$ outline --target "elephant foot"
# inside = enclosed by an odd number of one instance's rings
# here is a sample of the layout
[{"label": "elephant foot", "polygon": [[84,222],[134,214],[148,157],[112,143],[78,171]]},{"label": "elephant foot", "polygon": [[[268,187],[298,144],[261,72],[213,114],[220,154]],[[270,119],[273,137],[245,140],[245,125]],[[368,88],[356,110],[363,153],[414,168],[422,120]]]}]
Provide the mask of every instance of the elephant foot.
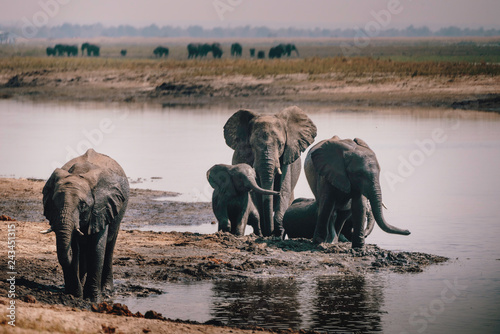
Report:
[{"label": "elephant foot", "polygon": [[363,240],[363,242],[353,243],[352,246],[353,249],[363,249],[365,245],[364,242]]},{"label": "elephant foot", "polygon": [[340,234],[339,237],[339,241],[342,242],[349,242],[349,240],[342,234]]}]

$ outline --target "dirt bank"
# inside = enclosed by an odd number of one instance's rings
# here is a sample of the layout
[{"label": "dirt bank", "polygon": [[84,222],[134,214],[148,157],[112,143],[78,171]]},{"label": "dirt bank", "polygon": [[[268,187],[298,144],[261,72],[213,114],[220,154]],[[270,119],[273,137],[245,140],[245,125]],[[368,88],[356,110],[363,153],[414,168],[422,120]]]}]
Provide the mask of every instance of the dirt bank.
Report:
[{"label": "dirt bank", "polygon": [[0,72],[0,98],[36,101],[50,101],[155,104],[166,106],[191,105],[223,105],[227,107],[268,108],[272,105],[281,106],[293,104],[305,105],[310,104],[325,106],[339,110],[351,109],[416,107],[421,108],[456,108],[491,111],[500,111],[500,82],[496,76],[481,75],[449,76],[430,75],[426,76],[401,75],[390,73],[369,73],[357,75],[350,75],[343,73],[334,73],[315,75],[304,73],[252,76],[248,75],[190,75],[193,69],[133,68],[108,68],[104,65],[98,70],[69,68],[61,69],[53,68],[30,71],[5,69]]},{"label": "dirt bank", "polygon": [[[249,278],[270,277],[296,277],[306,272],[329,275],[361,275],[372,271],[419,272],[429,265],[446,261],[443,257],[413,252],[393,252],[381,249],[375,245],[369,245],[362,251],[353,250],[348,244],[314,245],[308,240],[289,240],[283,241],[270,238],[259,238],[252,235],[238,238],[226,233],[206,235],[172,232],[168,233],[122,230],[119,236],[114,260],[115,278],[118,282],[114,296],[143,296],[163,292],[151,287],[154,283],[214,279],[244,280]],[[47,228],[48,224],[41,215],[41,192],[44,182],[39,180],[11,179],[0,179],[0,214],[18,220],[0,222],[0,234],[6,237],[9,224],[15,226],[16,242],[16,298],[19,308],[17,327],[19,334],[45,330],[51,332],[74,332],[78,329],[83,332],[126,333],[148,332],[219,333],[246,333],[242,330],[219,327],[128,317],[124,320],[115,315],[89,313],[92,307],[91,303],[64,294],[62,271],[56,259],[55,234],[41,235],[39,231]],[[165,196],[164,192],[133,190],[130,203],[130,209],[123,223],[124,227],[138,226],[143,222],[168,223],[169,219],[177,224],[192,224],[194,220],[209,222],[214,219],[208,203],[179,203],[154,201],[154,197]],[[9,286],[5,276],[8,271],[4,260],[1,270],[0,303],[6,304]],[[106,306],[94,306],[94,310],[105,310]],[[6,329],[8,325],[4,319],[1,325]]]}]

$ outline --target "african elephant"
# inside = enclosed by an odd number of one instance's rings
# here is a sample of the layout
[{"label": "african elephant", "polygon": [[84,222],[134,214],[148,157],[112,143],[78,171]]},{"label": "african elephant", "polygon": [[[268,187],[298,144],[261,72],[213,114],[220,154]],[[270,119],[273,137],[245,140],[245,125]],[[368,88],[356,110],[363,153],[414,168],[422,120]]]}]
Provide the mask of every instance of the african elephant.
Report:
[{"label": "african elephant", "polygon": [[221,58],[223,53],[222,47],[221,47],[220,43],[213,43],[211,46],[211,50],[214,58]]},{"label": "african elephant", "polygon": [[270,49],[268,55],[269,58],[272,59],[277,58],[281,58],[285,53],[285,49],[283,45],[281,44],[276,46],[275,46]]},{"label": "african elephant", "polygon": [[57,54],[57,56],[64,56],[65,53],[68,56],[77,56],[78,54],[78,48],[76,45],[56,44],[53,49],[54,51],[54,55]]},{"label": "african elephant", "polygon": [[258,59],[264,59],[265,57],[265,52],[263,50],[259,50],[261,51],[258,51],[257,56]]},{"label": "african elephant", "polygon": [[255,57],[255,53],[256,49],[255,48],[251,48],[249,49],[250,57],[253,58]]},{"label": "african elephant", "polygon": [[317,244],[326,241],[329,217],[338,213],[351,199],[351,206],[353,225],[352,248],[362,248],[364,244],[363,222],[365,221],[366,209],[363,203],[364,196],[369,200],[374,218],[377,223],[385,232],[394,234],[409,235],[410,231],[401,229],[388,224],[384,218],[382,210],[382,195],[379,182],[380,168],[375,154],[363,140],[357,138],[353,140],[347,139],[342,140],[338,136],[319,142],[310,149],[305,159],[304,168],[307,180],[318,204],[318,217],[313,239]]},{"label": "african elephant", "polygon": [[245,163],[234,165],[226,165],[222,164],[214,165],[207,173],[207,178],[210,184],[214,189],[212,200],[212,207],[219,224],[218,230],[231,233],[240,236],[244,235],[245,230],[247,223],[253,227],[255,234],[261,235],[259,224],[259,214],[250,195],[250,191],[270,195],[279,195],[278,192],[263,189],[259,187],[256,181],[256,174],[253,168]]},{"label": "african elephant", "polygon": [[301,168],[300,154],[313,142],[317,132],[316,127],[306,114],[296,105],[285,109],[274,115],[261,115],[249,110],[240,110],[231,116],[224,126],[224,136],[227,145],[234,150],[232,164],[246,163],[255,169],[259,186],[264,189],[280,191],[279,197],[270,195],[252,194],[259,213],[261,230],[264,236],[276,235],[281,237],[283,232],[282,221],[284,213],[293,200],[293,191],[299,177]]},{"label": "african elephant", "polygon": [[99,56],[100,54],[100,47],[97,45],[91,44],[87,42],[85,43],[83,43],[81,47],[82,55],[83,57],[84,51],[85,50],[87,50],[87,56]]},{"label": "african elephant", "polygon": [[126,56],[127,52],[127,50],[126,49],[122,49],[120,52],[121,56]]},{"label": "african elephant", "polygon": [[188,59],[193,58],[194,58],[198,57],[199,53],[199,51],[201,44],[195,43],[191,43],[187,45],[188,55]]},{"label": "african elephant", "polygon": [[293,44],[287,43],[289,44],[280,44],[284,50],[284,54],[286,54],[289,58],[291,55],[292,51],[295,51],[298,57],[299,55],[298,51],[295,45]]},{"label": "african elephant", "polygon": [[168,57],[169,53],[169,49],[166,47],[159,46],[154,49],[153,54],[157,57],[164,57],[162,56]]},{"label": "african elephant", "polygon": [[[285,234],[290,238],[304,238],[313,239],[317,219],[318,207],[317,202],[313,199],[299,198],[294,200],[292,204],[287,210],[283,218],[283,223]],[[334,222],[331,218],[328,225],[326,242],[334,242],[335,235],[339,235],[339,240],[344,241],[351,241],[352,237],[352,223],[350,201],[347,206],[338,211],[336,220]],[[366,237],[372,232],[374,224],[374,220],[369,203],[365,201],[364,205],[367,214],[366,223],[366,227],[364,227],[364,236]],[[335,233],[331,233],[331,223],[335,223]]]},{"label": "african elephant", "polygon": [[113,272],[112,267],[113,253],[118,234],[121,221],[127,206],[129,194],[129,186],[127,178],[123,170],[118,163],[109,157],[90,149],[85,154],[71,160],[53,172],[43,188],[43,194],[44,216],[50,221],[50,228],[40,233],[55,232],[56,236],[57,257],[64,274],[65,292],[78,297],[82,296],[96,302],[99,298],[101,293],[105,288],[113,290]]},{"label": "african elephant", "polygon": [[54,56],[56,55],[56,51],[54,47],[48,47],[47,46],[46,51],[47,56]]},{"label": "african elephant", "polygon": [[241,57],[242,53],[242,48],[241,44],[237,43],[233,43],[231,46],[231,56]]}]

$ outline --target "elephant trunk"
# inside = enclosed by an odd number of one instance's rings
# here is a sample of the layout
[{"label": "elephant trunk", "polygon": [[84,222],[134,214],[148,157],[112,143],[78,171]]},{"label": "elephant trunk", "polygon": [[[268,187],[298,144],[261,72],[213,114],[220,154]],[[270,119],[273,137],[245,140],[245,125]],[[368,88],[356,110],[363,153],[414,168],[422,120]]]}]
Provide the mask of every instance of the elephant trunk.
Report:
[{"label": "elephant trunk", "polygon": [[[273,231],[273,195],[266,194],[262,196],[262,211],[260,215],[260,220],[262,232],[264,236],[271,236]],[[274,177],[276,170],[275,163],[271,159],[267,159],[264,163],[259,166],[257,166],[256,170],[260,180],[260,185],[264,190],[271,191],[273,190],[274,181]]]},{"label": "elephant trunk", "polygon": [[246,180],[248,183],[248,187],[254,191],[254,192],[259,193],[263,195],[279,195],[280,193],[275,191],[261,188],[257,183],[256,180],[250,177],[247,177]]},{"label": "elephant trunk", "polygon": [[409,235],[410,231],[398,228],[387,223],[383,215],[382,206],[383,208],[382,199],[380,185],[376,182],[366,196],[370,203],[372,210],[373,216],[375,220],[379,226],[384,232],[394,234]]},{"label": "elephant trunk", "polygon": [[62,268],[64,275],[65,287],[65,291],[78,297],[82,295],[82,291],[81,284],[78,277],[78,266],[79,262],[78,245],[72,240],[75,236],[74,233],[77,229],[76,224],[78,221],[78,211],[74,213],[67,210],[63,209],[60,216],[60,224],[56,229],[56,244],[58,260]]}]

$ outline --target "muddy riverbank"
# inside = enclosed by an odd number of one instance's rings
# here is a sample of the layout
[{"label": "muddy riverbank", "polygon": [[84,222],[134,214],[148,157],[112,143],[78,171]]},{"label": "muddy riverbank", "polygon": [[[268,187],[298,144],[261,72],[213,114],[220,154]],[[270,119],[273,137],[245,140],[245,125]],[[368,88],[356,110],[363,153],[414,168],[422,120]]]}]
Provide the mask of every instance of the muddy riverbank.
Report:
[{"label": "muddy riverbank", "polygon": [[[145,232],[132,229],[143,224],[177,224],[211,223],[214,219],[209,203],[183,203],[159,201],[154,200],[169,194],[165,192],[133,189],[131,195],[130,207],[122,226],[124,230],[120,233],[114,259],[116,287],[114,295],[105,298],[124,296],[145,296],[164,293],[153,285],[162,282],[181,282],[199,280],[244,280],[254,278],[283,277],[293,279],[303,274],[350,276],[363,275],[369,272],[393,272],[404,273],[421,272],[426,266],[447,261],[444,257],[414,252],[394,252],[381,249],[375,245],[369,245],[362,251],[352,250],[349,244],[315,245],[308,240],[278,240],[270,238],[260,238],[253,235],[238,238],[226,233],[219,233],[206,235],[174,232]],[[106,332],[105,328],[115,328],[116,332],[136,332],[140,329],[167,332],[174,330],[182,332],[224,333],[227,329],[210,325],[202,327],[191,324],[136,318],[124,321],[113,315],[82,313],[92,310],[91,303],[63,294],[63,273],[57,261],[54,234],[42,235],[38,232],[47,228],[49,223],[42,217],[41,190],[44,184],[43,180],[10,179],[2,178],[0,182],[0,213],[17,221],[1,221],[0,233],[5,236],[9,225],[15,225],[16,240],[16,299],[20,308],[18,317],[20,332],[29,332],[43,329],[53,332],[71,332],[76,328],[88,332]],[[9,288],[5,277],[1,278],[0,295],[6,297]],[[94,306],[94,310],[106,311],[106,306]],[[3,277],[7,271],[4,262],[1,271]],[[83,324],[82,316],[93,320]],[[43,326],[37,321],[41,316],[44,320]],[[4,297],[0,302],[5,304],[8,300]],[[232,333],[239,333],[235,328]]]}]

